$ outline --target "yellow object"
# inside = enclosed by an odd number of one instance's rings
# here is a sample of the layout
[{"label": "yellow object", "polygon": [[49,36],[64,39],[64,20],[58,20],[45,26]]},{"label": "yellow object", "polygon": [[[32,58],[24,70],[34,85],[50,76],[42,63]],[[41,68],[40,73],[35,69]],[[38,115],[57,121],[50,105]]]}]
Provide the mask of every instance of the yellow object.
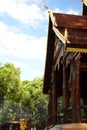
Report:
[{"label": "yellow object", "polygon": [[20,130],[26,130],[27,126],[27,121],[24,119],[20,119]]},{"label": "yellow object", "polygon": [[77,48],[71,47],[67,47],[66,50],[68,52],[76,52],[83,53],[87,53],[87,48]]}]

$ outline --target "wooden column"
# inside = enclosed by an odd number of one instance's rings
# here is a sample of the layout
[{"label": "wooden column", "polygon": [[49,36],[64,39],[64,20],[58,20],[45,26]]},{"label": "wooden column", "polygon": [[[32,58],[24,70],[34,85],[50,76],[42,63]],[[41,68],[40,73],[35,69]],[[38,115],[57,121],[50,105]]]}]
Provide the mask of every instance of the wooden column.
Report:
[{"label": "wooden column", "polygon": [[56,87],[57,89],[55,76],[55,71],[53,69],[52,78],[52,107],[53,121],[55,125],[57,122],[57,91]]},{"label": "wooden column", "polygon": [[47,126],[51,125],[52,123],[51,116],[52,118],[51,114],[52,116],[52,85],[50,85],[49,96],[48,111],[48,115],[47,122]]},{"label": "wooden column", "polygon": [[71,65],[71,100],[72,114],[72,122],[81,122],[80,113],[80,80],[79,82],[80,78],[80,60],[78,59],[76,60],[72,60]]},{"label": "wooden column", "polygon": [[68,78],[66,68],[66,59],[63,64],[63,93],[64,107],[64,122],[68,122],[68,113],[67,109],[69,106],[69,95],[68,82]]},{"label": "wooden column", "polygon": [[48,110],[48,115],[49,119],[48,119],[50,124],[56,124],[57,122],[57,94],[56,85],[55,81],[56,83],[55,76],[55,72],[53,72],[52,75],[52,79],[50,88],[49,97],[50,95],[49,99],[50,97],[49,101]]},{"label": "wooden column", "polygon": [[52,106],[52,86],[50,85],[49,95],[49,99],[48,108],[48,116],[49,118],[51,114],[52,116],[52,108],[51,110]]}]

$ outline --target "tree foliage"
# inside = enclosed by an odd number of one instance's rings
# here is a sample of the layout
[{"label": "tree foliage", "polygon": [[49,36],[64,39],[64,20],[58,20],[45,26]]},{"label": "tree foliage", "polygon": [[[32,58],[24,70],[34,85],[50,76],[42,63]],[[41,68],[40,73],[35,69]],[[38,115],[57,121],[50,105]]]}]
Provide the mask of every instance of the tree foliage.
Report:
[{"label": "tree foliage", "polygon": [[[9,63],[5,64],[4,65],[0,67],[0,98],[3,99],[5,98],[16,99],[17,95],[16,94],[18,91],[20,84],[20,69],[15,67],[14,66],[13,64]],[[16,95],[16,97],[13,96]]]},{"label": "tree foliage", "polygon": [[48,100],[48,96],[43,95],[42,88],[43,90],[43,78],[37,78],[35,79],[34,80],[30,82],[28,81],[24,81],[22,85],[23,85],[22,88],[24,89],[23,93],[22,104],[30,110],[31,113],[32,111],[32,121],[33,125],[37,126],[35,125],[38,125],[39,126],[41,121],[42,123],[45,119],[47,115],[47,110]]},{"label": "tree foliage", "polygon": [[[32,121],[33,125],[39,124],[42,120],[44,120],[47,113],[48,96],[44,96],[42,91],[43,87],[43,77],[41,78],[36,78],[32,81],[27,80],[23,81],[20,80],[20,72],[21,74],[20,68],[16,68],[12,63],[7,63],[5,64],[0,66],[0,114],[2,111],[3,116],[2,116],[4,121],[8,120],[12,120],[20,118],[22,118],[23,113],[29,117],[31,114],[32,116]],[[21,115],[20,117],[18,116]]]},{"label": "tree foliage", "polygon": [[31,81],[23,81],[22,84],[22,91],[23,89],[22,98],[22,104],[27,107],[30,108],[31,111],[33,111],[37,112],[44,108],[46,108],[48,101],[48,97],[43,95],[42,91],[43,83],[43,78],[38,78],[34,79],[34,80],[30,82]]}]

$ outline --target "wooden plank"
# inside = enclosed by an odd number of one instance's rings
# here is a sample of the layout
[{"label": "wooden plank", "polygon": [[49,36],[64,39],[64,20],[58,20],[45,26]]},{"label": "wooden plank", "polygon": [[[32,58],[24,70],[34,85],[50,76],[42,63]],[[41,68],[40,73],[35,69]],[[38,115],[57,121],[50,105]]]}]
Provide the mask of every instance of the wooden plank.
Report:
[{"label": "wooden plank", "polygon": [[[71,43],[76,44],[76,43],[79,44],[83,44],[87,45],[87,30],[85,29],[78,29],[68,28],[68,40],[70,41],[70,45]],[[63,34],[61,35],[64,35],[65,29],[64,27],[58,27],[59,31]]]},{"label": "wooden plank", "polygon": [[60,125],[62,124],[58,125],[54,126],[55,127],[48,129],[51,130],[87,130],[87,123],[70,123],[68,124],[64,124]]},{"label": "wooden plank", "polygon": [[[71,123],[73,124],[69,124],[61,125],[61,126],[59,130],[87,130],[87,124],[85,123]],[[57,129],[56,128],[56,130],[57,130]]]},{"label": "wooden plank", "polygon": [[87,63],[80,63],[80,69],[84,71],[87,71]]}]

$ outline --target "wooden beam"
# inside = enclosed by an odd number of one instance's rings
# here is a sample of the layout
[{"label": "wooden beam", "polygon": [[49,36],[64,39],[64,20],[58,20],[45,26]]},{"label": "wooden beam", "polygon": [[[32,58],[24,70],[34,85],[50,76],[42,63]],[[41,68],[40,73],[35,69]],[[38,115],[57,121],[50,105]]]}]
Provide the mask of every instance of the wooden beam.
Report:
[{"label": "wooden beam", "polygon": [[58,38],[61,40],[64,45],[66,44],[64,43],[71,43],[65,38],[67,37],[64,37],[60,31],[58,30],[59,29],[54,26],[53,27],[53,28],[53,29]]},{"label": "wooden beam", "polygon": [[59,130],[87,130],[87,123],[71,123],[73,124],[69,123],[71,124],[64,124],[60,125],[60,129],[59,126],[57,129],[57,127],[54,129]]},{"label": "wooden beam", "polygon": [[87,71],[87,63],[80,63],[80,69],[83,70]]},{"label": "wooden beam", "polygon": [[48,12],[52,22],[53,28],[53,30],[58,38],[61,40],[64,45],[65,45],[66,41],[67,43],[71,43],[67,40],[67,42],[65,36],[62,35],[62,34],[58,29],[57,27],[56,29],[57,25],[56,20],[53,14],[49,8],[48,11]]}]

